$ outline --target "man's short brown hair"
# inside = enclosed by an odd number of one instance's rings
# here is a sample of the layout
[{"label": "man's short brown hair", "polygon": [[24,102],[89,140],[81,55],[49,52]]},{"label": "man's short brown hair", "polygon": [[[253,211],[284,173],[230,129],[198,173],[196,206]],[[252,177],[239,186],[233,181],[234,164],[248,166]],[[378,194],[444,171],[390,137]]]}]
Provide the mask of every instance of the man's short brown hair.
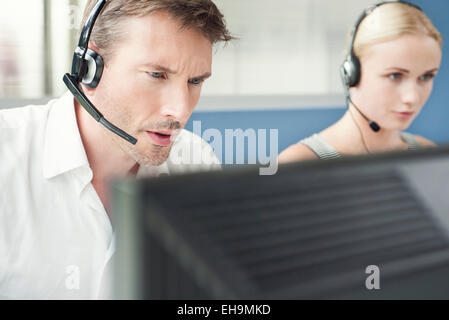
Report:
[{"label": "man's short brown hair", "polygon": [[[123,35],[121,31],[121,22],[124,18],[134,16],[141,17],[159,11],[165,11],[180,22],[183,29],[193,28],[197,30],[210,40],[212,44],[222,41],[226,42],[233,39],[226,27],[224,17],[214,3],[210,0],[108,0],[105,5],[96,22],[91,35],[91,40],[99,49],[104,59],[108,59],[112,54],[111,50],[112,44],[122,39]],[[89,14],[98,0],[88,0],[84,13],[83,20],[81,26],[83,26]]]}]

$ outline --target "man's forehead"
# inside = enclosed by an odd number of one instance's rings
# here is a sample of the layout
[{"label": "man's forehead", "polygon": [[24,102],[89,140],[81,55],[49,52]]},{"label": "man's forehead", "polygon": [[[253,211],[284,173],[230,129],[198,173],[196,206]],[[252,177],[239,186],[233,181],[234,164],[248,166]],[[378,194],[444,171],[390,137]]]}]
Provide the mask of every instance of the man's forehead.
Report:
[{"label": "man's forehead", "polygon": [[158,10],[142,16],[129,16],[123,19],[121,27],[129,36],[130,34],[137,33],[148,35],[157,35],[157,33],[170,33],[174,36],[187,37],[192,36],[201,37],[210,41],[201,31],[195,28],[185,26],[183,22],[178,18],[175,17],[166,10]]},{"label": "man's forehead", "polygon": [[182,25],[165,12],[155,12],[149,15],[141,17],[129,17],[124,22],[123,33],[120,40],[116,42],[112,50],[116,52],[115,57],[120,59],[121,63],[124,58],[134,65],[154,67],[156,65],[162,67],[160,71],[165,71],[171,73],[175,73],[181,69],[188,65],[190,70],[189,72],[190,76],[198,76],[210,73],[212,60],[212,44],[208,39],[198,32],[190,29],[181,29]]}]

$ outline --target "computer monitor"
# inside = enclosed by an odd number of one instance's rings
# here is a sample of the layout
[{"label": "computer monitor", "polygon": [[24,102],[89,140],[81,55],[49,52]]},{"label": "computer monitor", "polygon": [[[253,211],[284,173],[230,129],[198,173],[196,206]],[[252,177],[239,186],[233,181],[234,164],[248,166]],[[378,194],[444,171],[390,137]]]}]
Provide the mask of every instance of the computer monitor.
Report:
[{"label": "computer monitor", "polygon": [[259,170],[253,168],[147,179],[118,181],[114,186],[114,223],[116,230],[117,250],[115,254],[115,297],[121,299],[340,299],[449,299],[449,147],[402,152],[327,161],[311,161],[280,166],[276,175],[260,177]]}]

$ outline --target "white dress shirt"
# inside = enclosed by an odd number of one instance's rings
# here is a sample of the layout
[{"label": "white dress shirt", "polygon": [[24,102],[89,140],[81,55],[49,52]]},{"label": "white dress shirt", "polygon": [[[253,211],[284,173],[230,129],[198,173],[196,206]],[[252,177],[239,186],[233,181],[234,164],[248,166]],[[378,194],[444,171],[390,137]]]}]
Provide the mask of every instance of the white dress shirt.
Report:
[{"label": "white dress shirt", "polygon": [[[114,251],[113,228],[101,201],[91,183],[93,175],[81,139],[75,116],[73,96],[69,93],[42,106],[31,106],[0,111],[0,299],[95,299],[99,297],[104,269]],[[211,148],[204,140],[184,129],[174,143],[171,154],[165,163],[157,167],[140,167],[138,176],[156,176],[162,173],[170,174],[177,172],[218,169],[220,165]],[[198,152],[200,146],[202,155],[192,164],[192,153]]]}]

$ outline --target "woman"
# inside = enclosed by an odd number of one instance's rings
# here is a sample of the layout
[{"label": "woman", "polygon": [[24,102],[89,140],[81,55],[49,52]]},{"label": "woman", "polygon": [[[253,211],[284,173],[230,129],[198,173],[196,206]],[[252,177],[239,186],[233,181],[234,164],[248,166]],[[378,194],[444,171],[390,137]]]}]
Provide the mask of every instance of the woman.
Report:
[{"label": "woman", "polygon": [[348,110],[339,121],[324,130],[289,147],[279,155],[279,162],[287,162],[308,159],[330,159],[339,158],[346,155],[365,154],[395,150],[403,150],[436,145],[433,142],[422,137],[404,132],[416,117],[431,93],[434,78],[439,68],[442,56],[442,36],[422,11],[414,5],[402,2],[392,3],[381,3],[367,9],[358,20],[352,31],[347,51],[348,55],[341,68],[342,78],[345,87],[348,104]]}]

